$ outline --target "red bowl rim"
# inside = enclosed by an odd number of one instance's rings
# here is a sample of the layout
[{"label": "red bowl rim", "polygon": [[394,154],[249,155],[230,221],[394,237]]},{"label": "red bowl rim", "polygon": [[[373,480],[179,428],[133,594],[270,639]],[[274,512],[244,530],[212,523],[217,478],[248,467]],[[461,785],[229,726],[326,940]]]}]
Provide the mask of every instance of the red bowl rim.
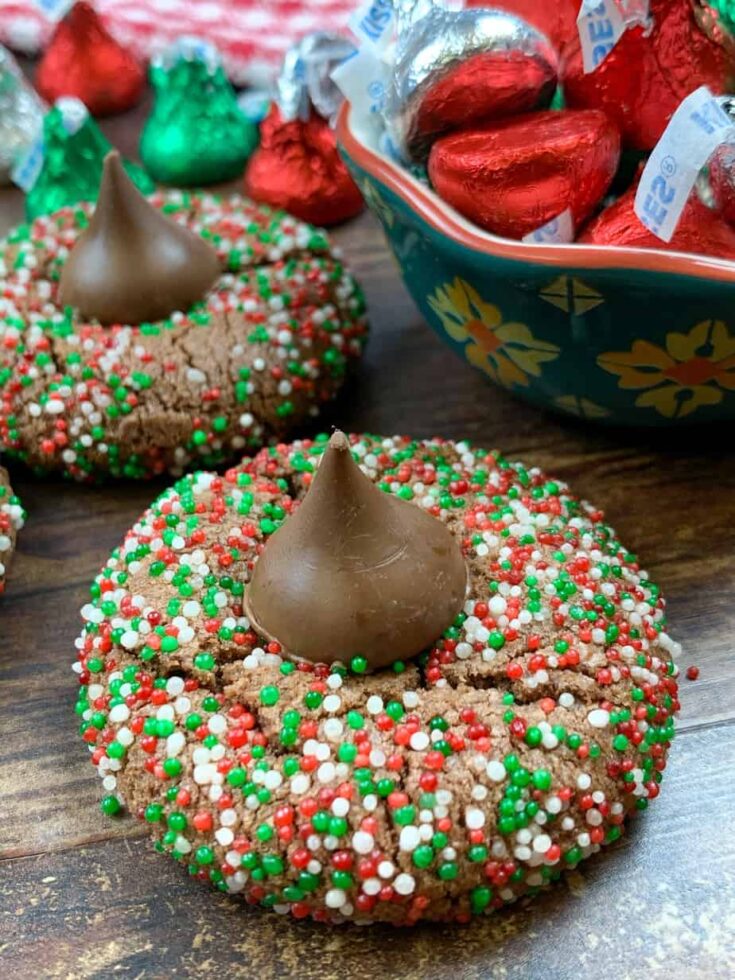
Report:
[{"label": "red bowl rim", "polygon": [[687,276],[705,280],[735,283],[735,262],[719,258],[655,249],[579,244],[563,245],[526,243],[497,237],[472,225],[428,188],[397,164],[365,145],[354,132],[350,123],[352,108],[348,101],[341,108],[337,122],[337,138],[349,156],[368,173],[378,179],[400,197],[432,227],[460,244],[487,255],[513,261],[530,262],[553,267],[608,270],[624,269]]}]

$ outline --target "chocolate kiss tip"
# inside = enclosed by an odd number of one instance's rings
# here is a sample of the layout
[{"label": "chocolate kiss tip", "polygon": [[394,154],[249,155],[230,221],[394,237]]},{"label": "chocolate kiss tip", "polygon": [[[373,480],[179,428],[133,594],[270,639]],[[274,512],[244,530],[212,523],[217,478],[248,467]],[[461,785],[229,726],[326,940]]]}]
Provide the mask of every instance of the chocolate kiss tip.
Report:
[{"label": "chocolate kiss tip", "polygon": [[204,296],[220,273],[219,259],[213,249],[198,236],[168,218],[146,201],[126,174],[118,153],[112,150],[105,158],[97,205],[88,225],[72,249],[63,270],[59,288],[59,303],[75,307],[83,315],[107,324],[138,324],[162,319],[177,311],[186,311]]},{"label": "chocolate kiss tip", "polygon": [[340,451],[344,451],[349,449],[349,442],[345,434],[341,430],[336,429],[330,438],[329,443],[330,448]]},{"label": "chocolate kiss tip", "polygon": [[320,663],[349,662],[357,655],[366,659],[370,670],[413,657],[429,647],[449,627],[464,605],[468,573],[458,543],[443,523],[412,504],[379,490],[354,462],[346,435],[338,430],[332,434],[310,488],[299,507],[270,538],[256,564],[245,599],[248,617],[261,634],[280,643],[286,656]]}]

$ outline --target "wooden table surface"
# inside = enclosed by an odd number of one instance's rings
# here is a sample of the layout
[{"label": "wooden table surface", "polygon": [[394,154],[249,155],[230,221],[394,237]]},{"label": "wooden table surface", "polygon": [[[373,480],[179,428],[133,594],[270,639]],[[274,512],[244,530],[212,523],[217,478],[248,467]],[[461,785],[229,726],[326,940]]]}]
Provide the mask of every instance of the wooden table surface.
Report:
[{"label": "wooden table surface", "polygon": [[[0,608],[0,976],[11,978],[295,977],[516,978],[522,980],[735,977],[735,788],[735,466],[731,428],[709,428],[676,436],[594,428],[542,413],[494,387],[447,350],[422,321],[405,292],[376,222],[366,214],[334,234],[367,292],[373,329],[366,357],[349,388],[320,423],[358,431],[465,438],[548,469],[600,506],[668,595],[672,634],[684,644],[680,667],[695,663],[702,669],[698,682],[682,681],[682,713],[661,796],[620,844],[586,863],[535,902],[462,927],[421,926],[408,930],[319,926],[253,910],[195,883],[174,863],[154,853],[143,828],[130,817],[106,818],[98,808],[100,787],[72,713],[77,683],[70,667],[88,585],[122,535],[165,484],[116,483],[96,490],[32,477],[19,466],[10,466],[14,486],[30,513]],[[104,127],[121,151],[134,155],[143,108]],[[22,197],[17,191],[0,191],[0,233],[22,217]]]}]

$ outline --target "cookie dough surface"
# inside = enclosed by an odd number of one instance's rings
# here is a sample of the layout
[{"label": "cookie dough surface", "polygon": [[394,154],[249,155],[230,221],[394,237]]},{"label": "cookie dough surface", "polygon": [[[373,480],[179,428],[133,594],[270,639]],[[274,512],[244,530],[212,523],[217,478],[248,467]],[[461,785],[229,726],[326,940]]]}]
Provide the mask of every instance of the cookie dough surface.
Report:
[{"label": "cookie dough surface", "polygon": [[471,573],[465,610],[434,646],[416,659],[369,675],[282,659],[279,646],[257,635],[243,613],[243,593],[263,545],[304,496],[328,437],[265,449],[222,476],[201,472],[180,480],[141,517],[93,584],[78,645],[81,730],[106,792],[101,808],[112,814],[123,804],[150,827],[159,848],[179,860],[190,873],[254,904],[320,920],[414,922],[420,919],[466,919],[536,892],[622,834],[628,818],[657,797],[678,707],[674,643],[666,632],[663,597],[597,510],[575,498],[564,484],[466,443],[351,437],[353,456],[376,483],[445,522],[461,544]]},{"label": "cookie dough surface", "polygon": [[13,493],[6,470],[0,466],[0,596],[5,590],[7,573],[15,548],[17,534],[24,526],[25,514],[19,500]]},{"label": "cookie dough surface", "polygon": [[321,232],[283,213],[273,212],[237,196],[228,198],[171,191],[151,198],[163,211],[215,245],[223,273],[203,302],[164,321],[136,326],[105,326],[85,320],[56,302],[61,267],[92,212],[90,204],[67,208],[18,228],[0,246],[0,449],[22,459],[38,471],[61,470],[75,479],[86,480],[107,476],[146,477],[170,470],[176,476],[192,465],[213,467],[310,419],[342,385],[348,363],[361,354],[367,331],[362,294]]}]

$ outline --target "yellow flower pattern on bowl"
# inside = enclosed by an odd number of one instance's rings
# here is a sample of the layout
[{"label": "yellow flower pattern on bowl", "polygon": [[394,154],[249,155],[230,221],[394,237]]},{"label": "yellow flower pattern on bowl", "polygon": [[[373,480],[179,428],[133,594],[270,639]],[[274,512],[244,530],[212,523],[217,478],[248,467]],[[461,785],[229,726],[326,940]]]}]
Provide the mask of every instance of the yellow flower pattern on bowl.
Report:
[{"label": "yellow flower pattern on bowl", "polygon": [[637,407],[654,409],[666,418],[685,418],[703,406],[720,404],[726,392],[735,391],[735,336],[731,335],[724,323],[718,320],[706,320],[697,324],[686,334],[672,332],[667,334],[664,348],[647,341],[637,339],[628,352],[605,352],[598,357],[598,364],[605,370],[618,376],[618,384],[621,389],[644,390],[635,400]]},{"label": "yellow flower pattern on bowl", "polygon": [[484,300],[470,284],[459,277],[437,289],[428,302],[439,318],[448,335],[456,342],[465,344],[464,352],[468,361],[505,387],[528,386],[530,377],[540,377],[543,362],[553,360],[558,356],[559,348],[555,345],[535,338],[527,326],[516,322],[504,322],[499,309]]}]

